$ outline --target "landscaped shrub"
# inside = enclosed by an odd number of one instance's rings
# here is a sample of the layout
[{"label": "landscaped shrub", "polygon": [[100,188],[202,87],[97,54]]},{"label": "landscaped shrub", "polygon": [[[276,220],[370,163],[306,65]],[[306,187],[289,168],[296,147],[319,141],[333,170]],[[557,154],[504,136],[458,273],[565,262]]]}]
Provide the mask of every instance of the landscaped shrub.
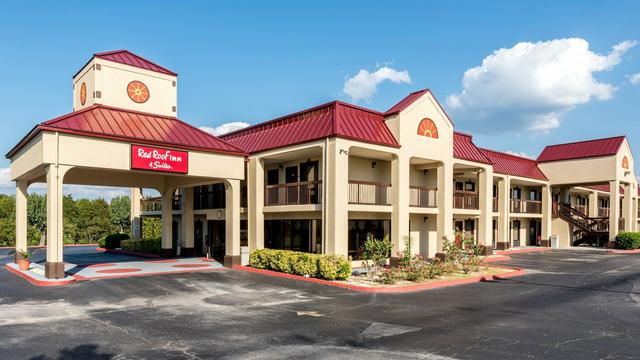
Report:
[{"label": "landscaped shrub", "polygon": [[621,232],[616,236],[615,245],[617,249],[640,249],[640,232]]},{"label": "landscaped shrub", "polygon": [[332,280],[345,280],[351,275],[351,262],[343,256],[305,253],[285,250],[265,249],[259,249],[251,252],[249,258],[249,264],[255,268],[271,270],[292,274]]},{"label": "landscaped shrub", "polygon": [[135,252],[151,254],[159,254],[161,251],[161,238],[155,238],[153,239],[136,239],[124,240],[120,242],[120,247],[124,250]]},{"label": "landscaped shrub", "polygon": [[102,238],[98,240],[101,247],[112,250],[121,247],[121,242],[122,240],[126,240],[130,238],[128,234],[123,234],[118,233],[114,234],[110,234],[105,237],[104,238],[104,242],[105,243],[101,244]]},{"label": "landscaped shrub", "polygon": [[97,243],[100,248],[106,248],[106,240],[105,238],[107,237],[103,237],[99,239]]}]

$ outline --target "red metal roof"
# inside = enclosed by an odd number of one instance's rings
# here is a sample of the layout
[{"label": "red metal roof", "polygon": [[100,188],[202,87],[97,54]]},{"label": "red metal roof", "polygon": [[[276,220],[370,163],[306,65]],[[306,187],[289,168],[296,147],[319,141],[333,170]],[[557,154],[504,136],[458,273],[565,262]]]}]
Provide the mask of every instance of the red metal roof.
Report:
[{"label": "red metal roof", "polygon": [[[175,76],[177,76],[177,74],[140,56],[133,53],[125,49],[96,53],[89,61],[95,57],[115,62],[140,68],[165,74]],[[74,77],[79,73],[80,69]]]},{"label": "red metal roof", "polygon": [[40,131],[54,131],[92,137],[98,137],[137,143],[204,151],[244,155],[241,150],[210,134],[188,124],[176,118],[115,108],[102,105],[94,105],[87,108],[61,116],[37,125],[27,136],[6,155],[10,157]]},{"label": "red metal roof", "polygon": [[286,146],[303,143],[330,137],[337,137],[355,140],[384,146],[399,147],[398,143],[384,121],[382,113],[338,101],[335,101],[262,123],[220,136],[226,141],[248,153],[253,153]]},{"label": "red metal roof", "polygon": [[616,137],[598,139],[583,141],[561,144],[546,146],[537,159],[538,162],[544,162],[595,157],[608,156],[616,154],[620,148],[626,136],[618,136]]},{"label": "red metal roof", "polygon": [[403,99],[385,112],[385,116],[395,115],[399,113],[408,107],[419,98],[426,93],[430,91],[429,89],[424,89],[412,93],[408,95]]},{"label": "red metal roof", "polygon": [[[608,184],[601,184],[603,185],[598,185],[586,186],[586,188],[588,188],[599,191],[604,192],[610,192],[610,185]],[[620,185],[619,192],[620,194],[624,194],[624,188],[621,186]],[[640,189],[639,187],[639,191],[640,193]]]},{"label": "red metal roof", "polygon": [[453,153],[455,158],[473,161],[488,164],[492,164],[492,161],[473,143],[471,135],[459,132],[454,132],[453,139]]},{"label": "red metal roof", "polygon": [[482,148],[480,149],[493,163],[493,169],[495,173],[505,174],[510,175],[523,177],[540,180],[547,180],[547,179],[543,172],[539,169],[535,160],[509,154],[492,150]]}]

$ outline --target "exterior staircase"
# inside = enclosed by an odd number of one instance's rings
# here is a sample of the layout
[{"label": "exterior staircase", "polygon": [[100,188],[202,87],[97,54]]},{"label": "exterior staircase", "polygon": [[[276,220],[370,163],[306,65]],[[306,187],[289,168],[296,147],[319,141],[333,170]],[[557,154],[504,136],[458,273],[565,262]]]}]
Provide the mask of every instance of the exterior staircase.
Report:
[{"label": "exterior staircase", "polygon": [[562,219],[570,224],[574,227],[573,238],[573,246],[585,245],[592,246],[606,246],[608,239],[608,229],[609,221],[608,217],[590,217],[569,204],[561,203],[558,207],[558,216]]}]

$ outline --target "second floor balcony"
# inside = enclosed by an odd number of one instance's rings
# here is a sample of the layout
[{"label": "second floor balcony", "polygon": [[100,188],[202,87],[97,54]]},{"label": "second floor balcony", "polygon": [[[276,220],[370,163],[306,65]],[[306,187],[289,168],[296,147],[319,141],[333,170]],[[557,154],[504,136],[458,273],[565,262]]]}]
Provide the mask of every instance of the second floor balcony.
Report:
[{"label": "second floor balcony", "polygon": [[409,205],[413,207],[429,208],[433,208],[437,207],[437,189],[418,186],[410,186],[410,190]]},{"label": "second floor balcony", "polygon": [[391,184],[385,183],[369,182],[365,181],[349,180],[349,204],[372,205],[391,205]]},{"label": "second floor balcony", "polygon": [[453,198],[453,207],[456,209],[475,210],[479,210],[479,194],[475,192],[456,190],[458,191],[454,191]]},{"label": "second floor balcony", "polygon": [[307,181],[305,182],[299,182],[271,185],[266,185],[265,190],[265,206],[290,205],[301,205],[320,204],[322,199],[321,192],[322,185],[320,181]]},{"label": "second floor balcony", "polygon": [[[145,198],[140,200],[141,208],[140,208],[142,212],[153,212],[162,210],[162,197],[151,197]],[[179,195],[175,195],[172,201],[172,210],[180,210],[181,196]]]},{"label": "second floor balcony", "polygon": [[511,199],[511,204],[510,213],[537,214],[542,214],[542,201],[531,200]]}]

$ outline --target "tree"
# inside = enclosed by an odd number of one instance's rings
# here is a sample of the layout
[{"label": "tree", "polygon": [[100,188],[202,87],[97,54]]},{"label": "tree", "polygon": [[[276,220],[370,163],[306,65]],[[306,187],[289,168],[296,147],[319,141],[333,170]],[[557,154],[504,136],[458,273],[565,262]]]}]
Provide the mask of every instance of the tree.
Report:
[{"label": "tree", "polygon": [[93,243],[102,237],[107,235],[113,232],[114,228],[111,224],[109,206],[107,202],[104,199],[100,198],[95,200],[83,199],[76,201],[77,213],[77,225],[78,243]]},{"label": "tree", "polygon": [[130,200],[129,196],[123,196],[115,197],[111,199],[110,208],[110,215],[111,223],[117,228],[120,233],[129,233],[131,223],[130,218]]},{"label": "tree", "polygon": [[46,200],[46,196],[34,193],[33,193],[28,195],[27,202],[27,217],[28,223],[34,227],[40,234],[40,240],[39,245],[41,246],[45,245],[46,237],[47,219]]},{"label": "tree", "polygon": [[15,245],[15,197],[7,195],[0,194],[0,246],[11,246]]}]

